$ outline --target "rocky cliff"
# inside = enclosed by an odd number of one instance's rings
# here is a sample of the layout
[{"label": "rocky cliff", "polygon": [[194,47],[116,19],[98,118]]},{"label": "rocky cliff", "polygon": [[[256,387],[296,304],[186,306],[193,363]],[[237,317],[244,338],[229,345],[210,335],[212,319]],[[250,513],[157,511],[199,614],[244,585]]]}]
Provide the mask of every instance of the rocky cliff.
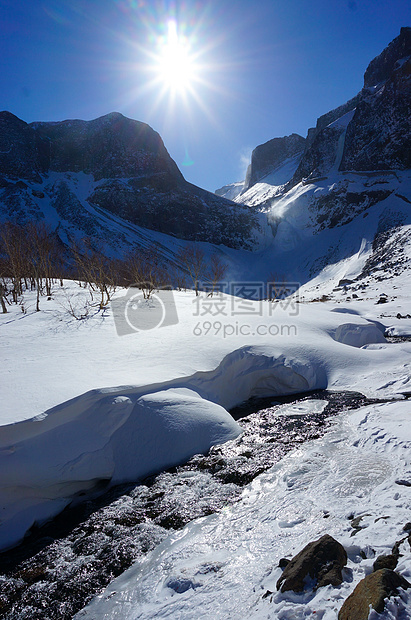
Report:
[{"label": "rocky cliff", "polygon": [[369,64],[364,76],[364,86],[361,92],[348,102],[318,119],[316,128],[309,131],[305,153],[291,183],[292,186],[306,178],[316,178],[325,176],[333,170],[364,172],[384,170],[403,170],[411,168],[411,28],[401,28],[400,35],[390,43],[386,49]]},{"label": "rocky cliff", "polygon": [[252,153],[251,162],[248,168],[244,188],[244,192],[254,185],[270,173],[277,169],[287,160],[303,153],[305,144],[305,139],[297,134],[293,133],[291,135],[279,138],[275,138],[255,148]]},{"label": "rocky cliff", "polygon": [[60,227],[78,230],[80,234],[99,236],[99,213],[107,212],[140,226],[186,239],[206,241],[236,247],[252,248],[255,217],[248,208],[239,206],[186,182],[175,163],[169,155],[160,136],[149,125],[112,113],[91,121],[73,120],[51,123],[46,122],[27,124],[9,112],[0,112],[0,214],[3,219],[57,219]]}]

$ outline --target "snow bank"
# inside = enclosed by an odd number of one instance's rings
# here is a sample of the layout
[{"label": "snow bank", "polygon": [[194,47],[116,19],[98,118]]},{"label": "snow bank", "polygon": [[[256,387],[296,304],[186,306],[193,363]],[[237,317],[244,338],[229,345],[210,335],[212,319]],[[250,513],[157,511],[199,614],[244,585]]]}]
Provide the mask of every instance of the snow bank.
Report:
[{"label": "snow bank", "polygon": [[228,409],[237,405],[252,397],[261,397],[273,395],[283,395],[299,393],[326,387],[327,379],[324,369],[311,353],[307,351],[305,355],[285,355],[277,346],[246,346],[236,350],[226,356],[215,371],[204,373],[197,373],[190,379],[189,384],[205,397],[218,402]]},{"label": "snow bank", "polygon": [[41,521],[61,511],[75,494],[92,488],[102,481],[108,481],[112,484],[140,479],[152,473],[186,461],[194,454],[207,452],[211,446],[237,437],[242,430],[221,406],[205,400],[193,391],[170,389],[142,396],[132,388],[109,390],[95,390],[60,406],[38,418],[2,428],[0,448],[0,467],[2,474],[0,489],[0,500],[3,508],[0,526],[0,547],[8,547],[18,542],[29,528],[37,521]]},{"label": "snow bank", "polygon": [[398,337],[406,336],[411,337],[411,321],[409,318],[408,321],[404,321],[400,324],[391,325],[386,331],[387,336]]},{"label": "snow bank", "polygon": [[376,325],[371,323],[364,325],[350,323],[346,323],[339,326],[336,330],[334,336],[335,340],[340,343],[356,347],[361,347],[373,343],[379,343],[386,342],[382,332]]}]

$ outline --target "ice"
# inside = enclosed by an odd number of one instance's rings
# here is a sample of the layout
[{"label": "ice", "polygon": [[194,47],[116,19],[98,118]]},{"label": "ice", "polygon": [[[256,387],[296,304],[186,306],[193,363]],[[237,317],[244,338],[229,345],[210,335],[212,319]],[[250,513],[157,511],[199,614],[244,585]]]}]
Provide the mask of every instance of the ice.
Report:
[{"label": "ice", "polygon": [[287,404],[280,406],[277,410],[277,415],[298,416],[304,416],[308,414],[315,413],[322,413],[329,402],[325,400],[321,400],[312,399],[290,405]]}]

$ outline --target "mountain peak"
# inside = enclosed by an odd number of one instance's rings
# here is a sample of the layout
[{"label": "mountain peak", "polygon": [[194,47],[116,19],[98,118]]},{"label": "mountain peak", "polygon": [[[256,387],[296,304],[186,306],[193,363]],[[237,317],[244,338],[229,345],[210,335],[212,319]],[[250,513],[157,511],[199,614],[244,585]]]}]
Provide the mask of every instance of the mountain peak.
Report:
[{"label": "mountain peak", "polygon": [[395,69],[398,61],[411,56],[411,27],[402,27],[398,36],[375,58],[371,61],[366,70],[364,76],[364,87],[369,88],[387,80]]}]

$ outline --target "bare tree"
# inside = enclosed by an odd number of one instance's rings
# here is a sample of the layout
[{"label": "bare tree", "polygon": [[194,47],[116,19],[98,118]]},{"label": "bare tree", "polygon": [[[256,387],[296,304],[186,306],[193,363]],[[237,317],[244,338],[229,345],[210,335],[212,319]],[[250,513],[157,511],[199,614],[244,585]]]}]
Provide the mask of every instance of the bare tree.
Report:
[{"label": "bare tree", "polygon": [[4,314],[8,312],[7,309],[5,301],[5,288],[3,284],[1,282],[0,285],[0,301],[2,309],[2,313]]},{"label": "bare tree", "polygon": [[1,252],[4,256],[4,267],[6,275],[11,279],[13,287],[12,292],[13,302],[18,304],[18,297],[22,294],[23,288],[24,278],[29,276],[29,246],[27,240],[27,234],[23,227],[10,222],[5,222],[0,229],[0,238]]},{"label": "bare tree", "polygon": [[149,299],[155,290],[165,285],[168,279],[167,272],[163,265],[159,255],[155,247],[148,248],[136,248],[127,255],[123,262],[123,276],[127,285],[134,285],[141,289],[145,299]]},{"label": "bare tree", "polygon": [[96,246],[90,239],[85,238],[80,246],[73,242],[71,247],[75,262],[79,279],[87,283],[93,291],[98,291],[100,295],[99,306],[101,310],[107,306],[117,286],[118,272],[116,261],[105,256],[100,245]]},{"label": "bare tree", "polygon": [[58,250],[55,236],[50,227],[43,222],[29,222],[26,228],[29,251],[29,256],[28,260],[30,271],[30,278],[35,281],[36,293],[36,311],[40,311],[40,296],[43,292],[43,279],[44,283],[45,294],[50,298],[55,266],[57,263]]},{"label": "bare tree", "polygon": [[211,255],[210,262],[207,269],[207,279],[211,285],[211,290],[208,294],[211,298],[215,291],[217,284],[223,280],[227,271],[228,265],[222,261],[218,254],[215,253]]},{"label": "bare tree", "polygon": [[176,255],[176,259],[188,274],[193,284],[196,295],[197,297],[199,294],[199,284],[201,280],[205,280],[207,277],[207,267],[204,250],[200,246],[193,243],[190,243],[180,249]]}]

